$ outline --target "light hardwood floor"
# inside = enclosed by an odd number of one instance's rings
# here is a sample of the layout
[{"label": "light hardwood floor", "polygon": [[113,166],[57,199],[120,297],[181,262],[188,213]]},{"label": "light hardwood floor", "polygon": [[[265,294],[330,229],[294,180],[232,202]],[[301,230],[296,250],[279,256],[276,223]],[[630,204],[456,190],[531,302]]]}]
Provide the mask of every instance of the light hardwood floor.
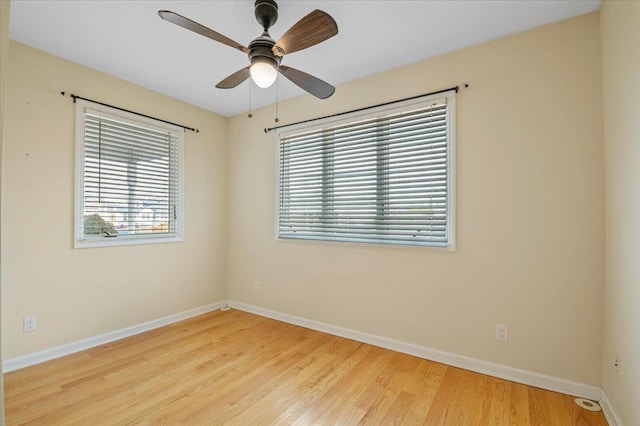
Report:
[{"label": "light hardwood floor", "polygon": [[55,360],[5,374],[6,421],[8,425],[169,424],[226,424],[249,425],[271,424],[328,425],[338,424],[529,425],[606,425],[603,413],[583,410],[575,404],[572,397],[471,372],[235,310],[224,312],[218,311]]}]

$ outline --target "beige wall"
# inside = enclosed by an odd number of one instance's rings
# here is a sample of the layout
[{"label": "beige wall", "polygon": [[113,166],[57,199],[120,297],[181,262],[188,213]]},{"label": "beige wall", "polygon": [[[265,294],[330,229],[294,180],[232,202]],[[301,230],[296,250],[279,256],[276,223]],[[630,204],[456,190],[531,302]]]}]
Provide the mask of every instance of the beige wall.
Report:
[{"label": "beige wall", "polygon": [[[3,222],[4,266],[2,271],[4,360],[225,300],[226,294],[226,119],[208,112],[15,42],[11,41],[6,115]],[[186,225],[184,243],[175,243],[104,248],[72,249],[74,189],[74,138],[75,106],[71,99],[60,96],[62,90],[198,128],[201,133],[185,132]],[[37,315],[38,331],[30,333],[22,333],[22,318],[26,315]]]},{"label": "beige wall", "polygon": [[[601,23],[603,78],[606,191],[606,293],[603,368],[603,389],[625,425],[640,424],[640,287],[640,17],[640,2],[604,1],[601,11]],[[621,360],[617,373],[614,365],[616,356]]]},{"label": "beige wall", "polygon": [[[4,135],[5,98],[6,90],[8,63],[9,35],[10,0],[0,1],[0,317],[1,319],[2,291],[2,279],[1,274],[2,266],[2,230],[1,226],[2,208],[2,175]],[[1,360],[2,360],[1,349],[2,326],[0,320],[0,425],[4,425],[4,391]]]},{"label": "beige wall", "polygon": [[[273,106],[256,111],[250,120],[243,114],[229,120],[229,234],[228,299],[369,333],[596,386],[601,384],[604,262],[604,188],[599,14],[590,14],[338,86],[335,96],[323,102],[306,95],[280,104],[280,123],[293,122],[469,82],[471,86],[457,97],[457,251],[452,253],[433,250],[314,242],[287,242],[274,240],[276,142],[274,133],[264,134],[263,128],[273,125]],[[508,323],[511,338],[507,343],[495,340],[496,323]],[[261,282],[261,292],[253,291],[254,280]]]}]

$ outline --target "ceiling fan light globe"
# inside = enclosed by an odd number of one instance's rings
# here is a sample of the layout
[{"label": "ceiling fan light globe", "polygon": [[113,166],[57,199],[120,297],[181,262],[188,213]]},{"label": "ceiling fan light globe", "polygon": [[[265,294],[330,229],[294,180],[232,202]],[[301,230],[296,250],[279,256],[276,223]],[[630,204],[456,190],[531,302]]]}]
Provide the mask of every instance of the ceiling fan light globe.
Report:
[{"label": "ceiling fan light globe", "polygon": [[267,88],[271,86],[275,81],[277,77],[277,70],[270,62],[266,61],[261,61],[257,60],[251,65],[250,70],[250,74],[253,80],[258,87],[263,88]]}]

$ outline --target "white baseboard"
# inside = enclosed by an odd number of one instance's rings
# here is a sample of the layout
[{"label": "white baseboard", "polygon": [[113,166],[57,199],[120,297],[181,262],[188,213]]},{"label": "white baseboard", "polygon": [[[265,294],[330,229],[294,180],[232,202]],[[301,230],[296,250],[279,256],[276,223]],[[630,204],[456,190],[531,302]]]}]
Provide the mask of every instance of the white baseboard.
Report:
[{"label": "white baseboard", "polygon": [[353,330],[299,317],[281,313],[263,308],[234,301],[227,301],[230,307],[288,323],[377,346],[426,359],[495,377],[549,390],[594,400],[600,400],[602,392],[600,388],[594,386],[524,370],[519,369],[416,345]]},{"label": "white baseboard", "polygon": [[600,405],[602,409],[606,419],[610,426],[622,426],[623,424],[619,415],[609,401],[604,391],[602,389],[600,400]]},{"label": "white baseboard", "polygon": [[225,307],[227,301],[222,301],[182,312],[122,329],[66,344],[26,355],[6,360],[3,363],[3,372],[7,372],[12,371],[47,361],[124,338],[183,320]]}]

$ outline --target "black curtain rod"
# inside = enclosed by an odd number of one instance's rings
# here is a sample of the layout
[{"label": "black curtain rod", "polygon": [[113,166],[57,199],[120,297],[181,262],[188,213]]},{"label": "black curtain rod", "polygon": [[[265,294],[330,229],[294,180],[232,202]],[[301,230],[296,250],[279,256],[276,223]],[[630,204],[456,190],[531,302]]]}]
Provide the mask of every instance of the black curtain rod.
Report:
[{"label": "black curtain rod", "polygon": [[[199,129],[186,126],[175,123],[165,120],[154,117],[144,114],[129,110],[112,105],[79,96],[77,95],[72,94],[68,95],[73,99],[74,104],[78,98],[79,99],[91,102],[119,110],[155,120],[183,128],[183,129],[192,131],[196,133],[200,133]],[[65,97],[65,91],[61,91],[60,94]]]},{"label": "black curtain rod", "polygon": [[[455,86],[449,88],[414,96],[369,106],[329,115],[321,117],[304,120],[293,123],[272,127],[263,129],[265,133],[282,128],[329,118],[336,117],[356,112],[364,111],[375,108],[389,105],[397,103],[416,99],[437,94],[443,93],[454,90],[457,94],[461,88],[459,86]],[[469,84],[465,83],[464,86],[465,88],[469,87]]]}]

